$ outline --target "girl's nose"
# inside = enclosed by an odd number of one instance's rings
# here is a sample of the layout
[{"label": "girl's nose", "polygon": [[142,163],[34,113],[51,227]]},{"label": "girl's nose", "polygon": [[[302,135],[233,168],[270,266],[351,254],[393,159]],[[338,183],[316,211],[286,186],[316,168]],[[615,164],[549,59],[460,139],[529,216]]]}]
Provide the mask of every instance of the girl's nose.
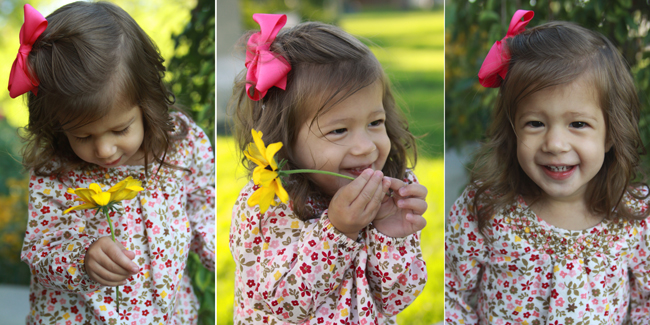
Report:
[{"label": "girl's nose", "polygon": [[109,139],[104,138],[106,137],[102,137],[95,142],[95,155],[99,158],[105,159],[110,158],[115,154],[116,150],[114,143]]},{"label": "girl's nose", "polygon": [[369,134],[363,133],[356,136],[353,140],[352,149],[350,150],[351,154],[360,156],[367,155],[371,153],[377,149],[377,147],[372,138]]},{"label": "girl's nose", "polygon": [[542,149],[543,151],[555,154],[562,153],[570,150],[570,145],[568,141],[568,134],[564,133],[558,126],[554,128],[550,128],[548,132],[546,133]]}]

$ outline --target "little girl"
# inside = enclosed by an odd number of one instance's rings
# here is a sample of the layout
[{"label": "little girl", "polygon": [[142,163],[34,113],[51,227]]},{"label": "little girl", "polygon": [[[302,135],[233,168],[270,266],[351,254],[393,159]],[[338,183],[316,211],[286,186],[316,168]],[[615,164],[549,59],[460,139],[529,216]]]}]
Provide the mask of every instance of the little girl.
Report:
[{"label": "little girl", "polygon": [[[215,248],[214,219],[214,161],[211,146],[204,132],[185,115],[169,112],[174,98],[162,83],[165,67],[154,43],[128,14],[118,7],[109,3],[76,2],[61,7],[46,18],[29,5],[25,5],[25,22],[21,30],[21,47],[11,73],[9,89],[12,97],[27,93],[29,119],[23,162],[30,172],[29,219],[21,257],[32,269],[29,324],[192,324],[197,322],[198,304],[185,270],[189,251],[197,252],[206,268],[214,269]],[[111,213],[116,242],[112,241],[107,217],[90,210],[63,212],[76,205],[75,196],[66,192],[68,188],[88,188],[92,182],[106,189],[129,176],[141,182],[144,189],[134,199],[122,201],[116,213]]]},{"label": "little girl", "polygon": [[640,173],[640,154],[645,151],[639,133],[640,106],[631,76],[624,60],[615,47],[603,35],[566,22],[550,22],[525,31],[524,27],[533,16],[532,11],[520,11],[513,17],[507,37],[492,48],[479,73],[480,82],[487,87],[501,87],[488,140],[479,153],[471,177],[472,182],[452,207],[446,228],[445,317],[449,324],[649,324],[650,267],[646,266],[650,240],[650,227],[644,219],[648,214],[648,185],[634,182]]},{"label": "little girl", "polygon": [[[285,170],[306,168],[323,170],[355,177],[354,181],[322,174],[293,174],[282,180],[290,199],[287,205],[276,198],[266,213],[257,205],[249,206],[248,199],[258,187],[251,181],[244,187],[234,207],[230,236],[231,251],[236,262],[234,316],[234,324],[394,324],[396,315],[409,305],[422,291],[427,279],[425,264],[420,250],[419,233],[426,223],[422,216],[427,207],[425,200],[427,191],[406,167],[408,157],[415,163],[415,141],[392,96],[388,81],[380,65],[367,46],[337,27],[310,21],[281,31],[287,16],[254,14],[262,29],[248,38],[246,70],[236,80],[234,95],[236,138],[242,152],[253,140],[251,130],[261,131],[264,143],[282,142],[283,146],[278,152],[276,160],[286,160]],[[244,160],[244,164],[251,173],[255,165]],[[392,190],[392,198],[385,195]]]}]

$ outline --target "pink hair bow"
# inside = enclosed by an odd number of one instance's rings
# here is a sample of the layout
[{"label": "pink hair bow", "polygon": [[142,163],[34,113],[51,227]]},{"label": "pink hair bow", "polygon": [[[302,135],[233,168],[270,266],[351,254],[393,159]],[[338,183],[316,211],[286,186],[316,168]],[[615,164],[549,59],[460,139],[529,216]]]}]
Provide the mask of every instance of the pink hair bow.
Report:
[{"label": "pink hair bow", "polygon": [[28,63],[28,57],[33,45],[38,38],[45,30],[48,24],[45,18],[29,4],[24,4],[24,22],[21,28],[19,36],[20,41],[20,45],[17,57],[13,63],[10,74],[8,90],[12,99],[31,90],[36,96],[38,89],[39,81],[37,77],[32,75]]},{"label": "pink hair bow", "polygon": [[507,50],[503,48],[502,42],[506,39],[514,36],[524,31],[525,27],[534,16],[534,12],[529,10],[517,10],[513,16],[506,35],[502,40],[495,42],[486,57],[479,71],[478,75],[480,84],[486,87],[494,88],[499,87],[502,81],[507,75],[510,58],[510,56]]},{"label": "pink hair bow", "polygon": [[249,98],[255,101],[259,100],[265,96],[268,89],[275,86],[285,90],[287,81],[287,74],[291,69],[290,64],[281,56],[270,51],[270,45],[275,39],[278,33],[286,23],[287,19],[286,15],[274,14],[260,14],[258,13],[253,15],[253,19],[260,25],[260,32],[255,33],[248,39],[245,65],[248,70],[246,77],[247,82],[246,89]]}]

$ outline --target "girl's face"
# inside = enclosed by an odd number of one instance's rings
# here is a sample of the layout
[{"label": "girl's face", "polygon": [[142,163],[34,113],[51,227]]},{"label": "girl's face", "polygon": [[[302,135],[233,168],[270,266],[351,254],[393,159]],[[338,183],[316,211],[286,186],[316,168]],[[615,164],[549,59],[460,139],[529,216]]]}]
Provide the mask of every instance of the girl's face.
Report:
[{"label": "girl's face", "polygon": [[[301,126],[295,146],[297,163],[300,168],[318,169],[356,177],[365,169],[381,170],[386,162],[391,146],[384,123],[386,116],[382,101],[383,89],[380,80],[360,90],[332,107],[318,118],[310,127],[313,115]],[[349,183],[348,179],[320,174],[308,174],[325,194],[333,196],[343,186]]]},{"label": "girl's face", "polygon": [[144,133],[142,113],[138,105],[123,109],[113,109],[105,116],[100,119],[77,128],[64,131],[73,150],[78,157],[89,163],[108,168],[123,165],[143,165],[144,157],[141,147],[143,141]]},{"label": "girl's face", "polygon": [[517,155],[519,163],[524,171],[544,192],[542,200],[571,201],[583,200],[589,183],[602,167],[606,151],[606,123],[593,86],[582,77],[568,85],[561,85],[544,89],[534,93],[524,99],[517,109],[514,124],[517,137]]}]

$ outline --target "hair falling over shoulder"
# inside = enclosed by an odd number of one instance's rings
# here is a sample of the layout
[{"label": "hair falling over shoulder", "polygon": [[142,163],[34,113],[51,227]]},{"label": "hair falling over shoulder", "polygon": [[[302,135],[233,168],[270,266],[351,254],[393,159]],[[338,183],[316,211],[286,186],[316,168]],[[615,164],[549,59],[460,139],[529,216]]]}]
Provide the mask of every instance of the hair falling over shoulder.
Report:
[{"label": "hair falling over shoulder", "polygon": [[[179,109],[174,106],[175,98],[163,83],[165,68],[158,49],[154,43],[129,14],[114,4],[103,2],[85,2],[79,1],[61,7],[47,17],[48,27],[35,43],[28,57],[30,67],[39,80],[38,95],[28,93],[29,121],[26,130],[23,165],[37,174],[46,175],[56,175],[87,164],[75,155],[63,131],[99,120],[112,109],[139,106],[142,112],[145,136],[142,147],[145,153],[145,165],[151,156],[161,166],[171,141],[186,134],[186,125],[178,135],[171,136],[174,127],[169,116],[169,108]],[[53,165],[53,160],[61,163]]]},{"label": "hair falling over shoulder", "polygon": [[[251,128],[263,132],[263,139],[266,144],[280,142],[284,145],[277,155],[278,160],[287,159],[286,169],[297,169],[294,148],[301,125],[305,123],[318,123],[316,118],[337,103],[378,80],[383,84],[383,104],[386,114],[386,130],[391,142],[391,149],[383,171],[386,176],[402,178],[407,167],[414,167],[417,159],[415,138],[408,129],[408,123],[392,95],[390,84],[379,63],[368,47],[354,37],[337,27],[317,22],[305,22],[294,27],[282,29],[270,46],[270,50],[276,55],[284,57],[291,67],[287,75],[286,91],[276,87],[270,88],[265,97],[256,102],[246,95],[246,70],[242,71],[236,79],[229,109],[234,118],[234,135],[241,154],[252,140]],[[306,203],[309,199],[320,198],[327,199],[305,174],[293,174],[283,181],[292,201],[294,211],[299,218],[308,219],[313,217]],[[241,155],[242,164],[252,173],[254,166]],[[239,42],[244,43],[254,32],[248,32]]]},{"label": "hair falling over shoulder", "polygon": [[612,147],[605,154],[604,163],[597,175],[590,181],[587,193],[589,204],[593,212],[611,217],[614,210],[618,216],[630,219],[646,218],[650,210],[640,214],[629,210],[625,204],[626,196],[638,199],[647,198],[636,190],[647,186],[644,172],[640,165],[640,156],[646,154],[639,130],[640,104],[629,68],[620,53],[605,36],[572,23],[557,21],[534,27],[506,40],[506,48],[511,57],[507,75],[500,87],[498,97],[493,114],[493,120],[487,135],[487,141],[477,154],[475,165],[471,172],[471,181],[478,187],[474,199],[478,221],[481,233],[487,228],[492,215],[513,202],[518,194],[537,200],[542,194],[541,189],[527,176],[519,165],[516,153],[517,146],[513,123],[517,106],[526,96],[545,88],[570,83],[585,75],[596,89],[600,106],[607,124],[606,144]]}]

